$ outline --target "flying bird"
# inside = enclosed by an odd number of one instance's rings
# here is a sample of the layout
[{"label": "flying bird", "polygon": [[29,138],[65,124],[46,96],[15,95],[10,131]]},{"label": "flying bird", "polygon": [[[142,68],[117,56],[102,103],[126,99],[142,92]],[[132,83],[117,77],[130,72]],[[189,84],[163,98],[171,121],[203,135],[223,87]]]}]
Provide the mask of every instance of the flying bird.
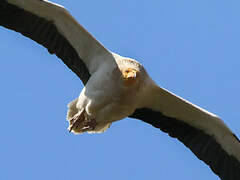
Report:
[{"label": "flying bird", "polygon": [[240,141],[219,117],[189,102],[159,86],[151,79],[145,69],[140,63],[133,59],[121,56],[108,50],[83,28],[70,14],[64,7],[45,0],[0,0],[0,25],[11,30],[18,32],[42,45],[52,54],[54,54],[62,60],[82,81],[85,86],[78,97],[68,104],[68,108],[67,119],[69,123],[68,131],[78,134],[86,132],[92,133],[103,132],[110,127],[111,123],[127,117],[135,118],[143,121],[169,134],[171,137],[176,138],[191,150],[198,158],[206,163],[212,170],[216,174],[223,180],[240,180]]}]

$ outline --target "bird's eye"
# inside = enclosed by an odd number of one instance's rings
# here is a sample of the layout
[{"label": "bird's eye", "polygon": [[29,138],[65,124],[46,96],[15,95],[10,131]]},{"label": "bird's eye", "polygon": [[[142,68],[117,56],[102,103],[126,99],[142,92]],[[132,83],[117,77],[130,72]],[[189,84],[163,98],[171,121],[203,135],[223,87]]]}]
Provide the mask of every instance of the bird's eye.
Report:
[{"label": "bird's eye", "polygon": [[124,71],[127,73],[129,73],[129,70]]}]

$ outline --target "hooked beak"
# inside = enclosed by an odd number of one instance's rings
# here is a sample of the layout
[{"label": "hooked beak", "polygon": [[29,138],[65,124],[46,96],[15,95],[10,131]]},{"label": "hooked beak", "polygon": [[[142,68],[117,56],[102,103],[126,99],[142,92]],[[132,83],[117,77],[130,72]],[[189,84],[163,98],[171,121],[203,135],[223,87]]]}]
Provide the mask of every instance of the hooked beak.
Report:
[{"label": "hooked beak", "polygon": [[131,68],[126,68],[128,69],[124,69],[122,72],[122,75],[124,82],[125,85],[128,86],[134,83],[136,80],[138,73],[139,72],[135,69]]}]

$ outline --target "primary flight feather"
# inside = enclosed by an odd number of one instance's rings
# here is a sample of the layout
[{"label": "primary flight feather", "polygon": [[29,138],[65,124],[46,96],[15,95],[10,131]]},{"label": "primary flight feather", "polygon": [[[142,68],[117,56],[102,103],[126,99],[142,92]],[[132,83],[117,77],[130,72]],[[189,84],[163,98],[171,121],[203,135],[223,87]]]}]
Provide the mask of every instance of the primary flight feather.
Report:
[{"label": "primary flight feather", "polygon": [[172,137],[176,138],[184,144],[200,159],[210,166],[213,172],[219,176],[222,180],[240,180],[240,143],[238,139],[224,123],[222,120],[215,115],[200,108],[156,85],[153,80],[149,77],[143,66],[134,59],[123,57],[108,50],[103,46],[82,27],[69,13],[65,8],[56,4],[43,0],[0,0],[0,25],[9,29],[16,31],[46,47],[51,54],[55,54],[81,79],[85,86],[79,96],[68,105],[69,109],[67,115],[67,119],[69,123],[69,131],[76,133],[91,132],[103,132],[115,121],[128,117],[139,119],[156,127],[167,133]]}]

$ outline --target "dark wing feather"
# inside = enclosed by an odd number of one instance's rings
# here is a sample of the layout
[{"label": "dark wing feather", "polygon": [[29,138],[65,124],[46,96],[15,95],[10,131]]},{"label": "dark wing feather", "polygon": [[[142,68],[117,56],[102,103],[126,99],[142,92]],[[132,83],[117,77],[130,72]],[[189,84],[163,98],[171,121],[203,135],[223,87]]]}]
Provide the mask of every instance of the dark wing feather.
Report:
[{"label": "dark wing feather", "polygon": [[[147,108],[137,109],[130,117],[134,118],[139,119],[155,127],[160,129],[164,132],[168,133],[170,137],[176,138],[182,142],[186,146],[201,160],[208,164],[214,173],[218,175],[222,180],[240,180],[240,162],[234,156],[230,155],[222,148],[220,144],[217,143],[214,137],[207,134],[202,130],[196,129],[198,128],[193,127],[186,123],[177,119],[165,116],[160,112],[154,111]],[[234,134],[232,138],[237,138]]]},{"label": "dark wing feather", "polygon": [[[101,64],[103,60],[108,59],[110,63],[115,62],[112,57],[112,54],[109,52],[98,42],[82,27],[77,23],[65,9],[61,7],[46,1],[26,0],[0,0],[0,26],[16,31],[44,46],[52,54],[56,54],[73,72],[77,74],[84,84],[86,84],[91,74],[97,70],[99,64]],[[105,56],[99,60],[95,57],[104,54]],[[37,12],[41,7],[40,14]]]},{"label": "dark wing feather", "polygon": [[75,73],[80,77],[84,84],[86,84],[90,76],[90,74],[86,66],[82,60],[78,55],[75,50],[65,37],[58,31],[53,22],[47,20],[43,18],[39,17],[16,6],[8,3],[3,0],[0,3],[0,25],[12,30],[18,32],[44,46],[51,54],[55,54]]}]

